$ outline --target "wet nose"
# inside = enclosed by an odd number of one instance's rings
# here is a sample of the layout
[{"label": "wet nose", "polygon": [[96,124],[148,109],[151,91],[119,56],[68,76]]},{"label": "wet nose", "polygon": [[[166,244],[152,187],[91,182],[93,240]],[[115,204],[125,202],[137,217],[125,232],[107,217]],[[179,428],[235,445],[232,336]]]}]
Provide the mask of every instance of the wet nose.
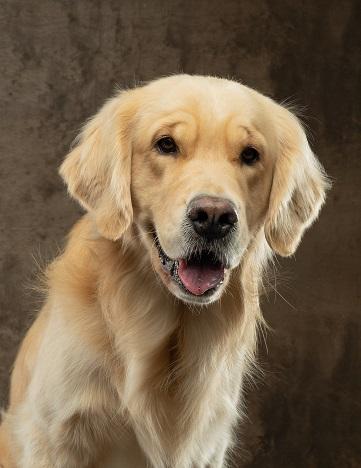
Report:
[{"label": "wet nose", "polygon": [[208,240],[219,239],[225,237],[231,230],[234,227],[238,220],[237,214],[233,205],[230,201],[222,198],[206,196],[194,198],[190,203],[187,212],[188,217],[191,222],[193,227],[197,234]]}]

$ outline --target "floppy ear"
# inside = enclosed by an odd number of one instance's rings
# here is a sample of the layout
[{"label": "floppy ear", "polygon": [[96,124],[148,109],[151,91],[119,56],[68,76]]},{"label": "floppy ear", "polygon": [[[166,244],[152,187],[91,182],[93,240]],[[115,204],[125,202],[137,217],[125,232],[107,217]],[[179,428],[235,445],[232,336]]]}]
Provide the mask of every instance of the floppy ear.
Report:
[{"label": "floppy ear", "polygon": [[126,127],[130,117],[127,105],[126,93],[121,93],[107,102],[93,118],[87,123],[78,137],[74,148],[66,157],[59,171],[67,185],[69,193],[88,211],[94,216],[97,228],[101,235],[112,240],[117,240],[132,222],[132,208],[130,192],[131,158],[131,148]]},{"label": "floppy ear", "polygon": [[275,252],[283,256],[288,256],[294,253],[301,239],[304,232],[316,218],[325,199],[325,192],[329,185],[327,177],[323,168],[314,155],[309,145],[304,131],[298,120],[291,112],[279,106],[277,124],[279,135],[279,152],[276,163],[270,199],[269,209],[265,225],[265,235],[268,243]]}]

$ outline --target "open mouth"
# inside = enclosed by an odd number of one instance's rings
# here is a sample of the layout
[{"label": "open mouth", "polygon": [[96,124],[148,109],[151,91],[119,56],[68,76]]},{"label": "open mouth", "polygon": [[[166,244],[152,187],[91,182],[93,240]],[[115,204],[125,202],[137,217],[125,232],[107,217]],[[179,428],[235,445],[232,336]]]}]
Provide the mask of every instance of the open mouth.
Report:
[{"label": "open mouth", "polygon": [[225,267],[223,263],[217,259],[213,253],[208,251],[202,251],[189,257],[173,260],[166,255],[161,246],[157,236],[154,239],[163,268],[184,291],[190,294],[197,296],[210,295],[222,284],[224,279]]}]

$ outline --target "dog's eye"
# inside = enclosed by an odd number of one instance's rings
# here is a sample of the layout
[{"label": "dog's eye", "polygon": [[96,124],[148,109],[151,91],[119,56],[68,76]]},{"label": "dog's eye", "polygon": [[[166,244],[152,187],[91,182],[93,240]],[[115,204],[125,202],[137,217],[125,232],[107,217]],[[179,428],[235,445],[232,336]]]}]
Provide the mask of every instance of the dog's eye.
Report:
[{"label": "dog's eye", "polygon": [[169,137],[162,137],[156,142],[155,146],[158,151],[162,154],[174,154],[178,152],[178,148],[173,138]]},{"label": "dog's eye", "polygon": [[245,148],[244,148],[242,152],[241,153],[241,161],[248,165],[252,165],[260,159],[260,157],[259,152],[253,147],[249,146]]}]

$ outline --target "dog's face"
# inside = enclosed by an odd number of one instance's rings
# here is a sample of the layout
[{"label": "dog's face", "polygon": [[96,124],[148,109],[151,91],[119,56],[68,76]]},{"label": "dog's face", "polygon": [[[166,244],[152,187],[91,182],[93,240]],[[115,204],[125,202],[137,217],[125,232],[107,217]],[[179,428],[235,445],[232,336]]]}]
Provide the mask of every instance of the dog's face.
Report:
[{"label": "dog's face", "polygon": [[141,229],[152,256],[154,268],[172,293],[183,300],[199,303],[207,303],[219,297],[227,283],[230,270],[237,266],[254,233],[264,221],[271,189],[274,154],[265,136],[267,129],[260,129],[259,110],[248,90],[237,84],[220,80],[172,79],[151,84],[149,102],[145,103],[133,133],[132,196],[136,221]]},{"label": "dog's face", "polygon": [[240,264],[242,256],[260,229],[264,231],[269,245],[279,254],[288,255],[294,252],[304,230],[316,216],[323,201],[326,182],[321,168],[310,149],[301,126],[292,114],[269,99],[242,85],[227,80],[182,75],[158,80],[144,87],[123,93],[109,101],[85,128],[78,145],[66,159],[61,169],[70,191],[94,216],[100,233],[111,239],[118,239],[131,224],[135,223],[150,256],[154,269],[171,292],[183,301],[200,304],[207,304],[219,298],[229,279],[230,271]]}]

